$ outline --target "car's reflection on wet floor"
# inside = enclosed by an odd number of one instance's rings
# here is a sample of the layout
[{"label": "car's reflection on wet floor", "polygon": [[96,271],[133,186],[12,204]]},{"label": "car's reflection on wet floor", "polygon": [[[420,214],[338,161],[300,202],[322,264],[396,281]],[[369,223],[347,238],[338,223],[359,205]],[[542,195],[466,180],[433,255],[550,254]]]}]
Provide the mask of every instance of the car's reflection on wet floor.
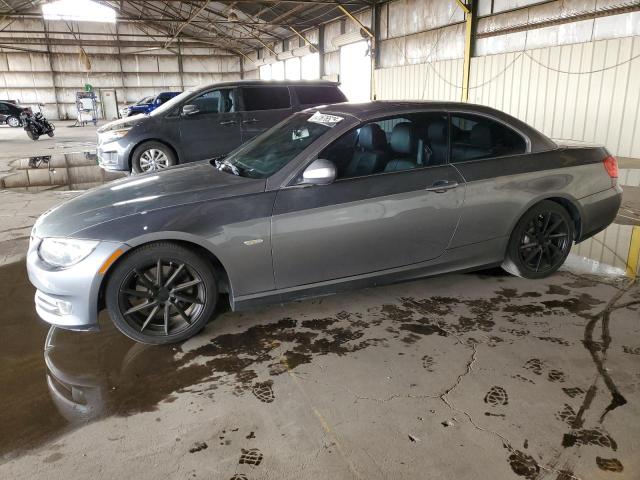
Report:
[{"label": "car's reflection on wet floor", "polygon": [[46,379],[51,399],[59,413],[70,423],[85,422],[109,413],[116,413],[121,407],[122,396],[130,396],[138,402],[137,409],[144,409],[146,382],[153,373],[170,373],[162,368],[173,355],[164,348],[157,348],[133,342],[124,337],[112,328],[107,328],[87,341],[78,342],[77,333],[52,327],[48,331],[44,347],[44,361],[47,368]]},{"label": "car's reflection on wet floor", "polygon": [[22,158],[12,161],[10,165],[10,171],[0,179],[0,190],[5,190],[25,192],[36,192],[46,190],[64,191],[69,190],[86,190],[126,176],[126,172],[114,172],[106,171],[99,166],[95,149],[80,152],[35,156],[27,158]]}]

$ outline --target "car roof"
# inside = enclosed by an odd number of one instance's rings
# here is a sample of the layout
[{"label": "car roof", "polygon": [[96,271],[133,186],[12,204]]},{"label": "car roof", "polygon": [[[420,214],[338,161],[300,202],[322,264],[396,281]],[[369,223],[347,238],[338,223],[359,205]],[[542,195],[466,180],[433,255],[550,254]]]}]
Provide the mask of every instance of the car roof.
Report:
[{"label": "car roof", "polygon": [[338,86],[339,82],[324,80],[265,80],[249,79],[247,80],[239,80],[219,82],[198,87],[193,91],[199,91],[213,87],[231,87],[254,86]]},{"label": "car roof", "polygon": [[489,113],[494,116],[501,115],[506,115],[505,113],[487,106],[477,104],[462,102],[419,101],[378,100],[365,102],[345,102],[313,108],[309,110],[318,110],[335,113],[341,113],[360,118],[375,116],[380,113],[389,112],[408,111],[424,109],[443,110],[462,110],[470,112]]}]

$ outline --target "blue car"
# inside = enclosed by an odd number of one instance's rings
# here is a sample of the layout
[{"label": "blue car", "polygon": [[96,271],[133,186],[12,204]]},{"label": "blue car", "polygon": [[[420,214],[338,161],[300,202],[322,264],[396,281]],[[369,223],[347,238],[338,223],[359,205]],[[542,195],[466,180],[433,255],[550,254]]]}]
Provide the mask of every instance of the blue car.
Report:
[{"label": "blue car", "polygon": [[157,108],[161,105],[169,100],[174,97],[180,94],[182,92],[163,92],[153,97],[147,97],[141,101],[127,108],[126,116],[131,116],[143,113],[149,113]]}]

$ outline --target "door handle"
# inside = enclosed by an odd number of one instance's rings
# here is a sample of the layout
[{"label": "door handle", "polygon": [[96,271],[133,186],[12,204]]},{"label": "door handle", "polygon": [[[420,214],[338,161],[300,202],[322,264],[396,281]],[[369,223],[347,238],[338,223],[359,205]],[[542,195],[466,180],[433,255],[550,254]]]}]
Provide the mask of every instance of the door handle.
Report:
[{"label": "door handle", "polygon": [[236,124],[236,122],[235,120],[231,120],[229,121],[223,121],[218,124],[225,126],[234,125]]},{"label": "door handle", "polygon": [[443,193],[449,190],[456,188],[459,184],[455,181],[440,180],[433,183],[432,186],[425,189],[426,191],[438,193]]},{"label": "door handle", "polygon": [[250,119],[244,120],[241,122],[244,124],[250,124],[259,122],[259,120],[255,118]]}]

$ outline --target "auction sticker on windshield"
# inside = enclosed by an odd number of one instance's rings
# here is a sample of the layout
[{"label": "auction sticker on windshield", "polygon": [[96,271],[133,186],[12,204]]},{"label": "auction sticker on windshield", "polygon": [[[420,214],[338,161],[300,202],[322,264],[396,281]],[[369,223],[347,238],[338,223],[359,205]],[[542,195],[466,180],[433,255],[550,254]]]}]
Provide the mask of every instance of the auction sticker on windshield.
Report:
[{"label": "auction sticker on windshield", "polygon": [[324,114],[319,112],[315,112],[308,120],[309,122],[316,123],[330,127],[334,127],[338,123],[344,119],[343,117],[328,114]]}]

